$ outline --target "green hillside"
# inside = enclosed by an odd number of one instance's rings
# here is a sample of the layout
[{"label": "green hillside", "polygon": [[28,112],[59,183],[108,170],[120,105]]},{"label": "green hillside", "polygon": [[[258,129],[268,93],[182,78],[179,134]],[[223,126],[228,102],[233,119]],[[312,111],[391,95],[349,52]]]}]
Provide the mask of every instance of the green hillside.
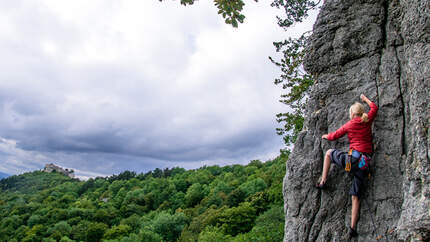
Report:
[{"label": "green hillside", "polygon": [[40,171],[35,171],[33,172],[25,173],[21,175],[14,175],[0,181],[0,190],[10,192],[16,191],[22,193],[33,193],[39,191],[57,186],[67,181],[72,182],[78,182],[78,179],[72,179],[59,173],[48,173]]},{"label": "green hillside", "polygon": [[268,162],[252,161],[247,165],[215,166],[207,166],[194,170],[186,170],[181,168],[159,169],[143,174],[138,174],[128,171],[110,177],[91,179],[85,182],[70,178],[57,173],[46,173],[37,171],[7,178],[0,181],[0,241],[178,241],[281,241],[283,236],[284,217],[283,212],[282,186],[286,157],[279,157]]}]

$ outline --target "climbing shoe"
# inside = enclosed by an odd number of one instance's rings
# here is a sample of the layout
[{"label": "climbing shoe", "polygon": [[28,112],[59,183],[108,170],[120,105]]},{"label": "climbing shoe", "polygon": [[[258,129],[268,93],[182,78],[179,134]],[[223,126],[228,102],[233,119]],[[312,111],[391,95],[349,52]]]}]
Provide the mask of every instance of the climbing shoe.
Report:
[{"label": "climbing shoe", "polygon": [[325,182],[323,183],[317,183],[315,186],[316,188],[322,190],[326,188],[326,186]]},{"label": "climbing shoe", "polygon": [[357,231],[354,229],[350,227],[349,233],[350,237],[357,237],[358,235]]}]

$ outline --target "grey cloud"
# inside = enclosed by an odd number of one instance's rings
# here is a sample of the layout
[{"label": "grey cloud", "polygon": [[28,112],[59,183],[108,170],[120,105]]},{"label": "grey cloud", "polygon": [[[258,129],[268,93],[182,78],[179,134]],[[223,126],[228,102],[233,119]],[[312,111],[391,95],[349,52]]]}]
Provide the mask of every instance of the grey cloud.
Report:
[{"label": "grey cloud", "polygon": [[[24,170],[27,163],[30,167],[41,166],[46,162],[55,162],[68,168],[78,168],[84,173],[111,174],[125,169],[143,171],[160,167],[185,166],[189,168],[196,167],[205,162],[209,164],[235,162],[241,162],[275,153],[282,147],[281,138],[276,136],[274,115],[283,107],[276,102],[281,91],[271,83],[277,71],[266,59],[272,52],[271,42],[283,34],[264,26],[255,30],[245,25],[238,30],[231,30],[229,26],[224,25],[217,15],[205,16],[214,10],[209,3],[200,4],[188,13],[177,13],[178,4],[164,6],[167,10],[159,16],[152,14],[151,21],[160,21],[160,26],[142,17],[131,22],[119,12],[127,1],[115,3],[118,7],[112,8],[113,1],[107,1],[106,6],[110,11],[102,11],[98,18],[85,16],[78,20],[66,18],[46,4],[30,3],[23,1],[20,8],[10,3],[9,14],[3,8],[0,13],[8,19],[12,27],[9,34],[0,34],[0,51],[4,57],[0,67],[0,137],[17,141],[16,147],[0,155],[6,162],[5,168],[9,174],[11,169]],[[252,12],[266,15],[269,10],[258,7]],[[177,22],[164,18],[168,17],[182,16]],[[31,163],[31,157],[36,155],[40,156]],[[140,7],[153,7],[145,2]],[[194,20],[201,17],[205,19],[198,23]]]}]

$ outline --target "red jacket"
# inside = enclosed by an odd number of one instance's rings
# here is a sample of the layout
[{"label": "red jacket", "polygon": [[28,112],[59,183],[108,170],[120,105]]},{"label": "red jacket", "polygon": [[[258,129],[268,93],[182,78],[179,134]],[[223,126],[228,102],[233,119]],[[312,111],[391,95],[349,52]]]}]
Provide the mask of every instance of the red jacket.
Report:
[{"label": "red jacket", "polygon": [[350,145],[350,149],[358,150],[359,152],[372,153],[372,134],[371,125],[373,121],[376,116],[378,108],[373,102],[370,105],[370,110],[368,114],[369,122],[362,122],[360,117],[353,118],[336,131],[328,134],[327,140],[335,140],[347,134],[348,134],[348,137]]}]

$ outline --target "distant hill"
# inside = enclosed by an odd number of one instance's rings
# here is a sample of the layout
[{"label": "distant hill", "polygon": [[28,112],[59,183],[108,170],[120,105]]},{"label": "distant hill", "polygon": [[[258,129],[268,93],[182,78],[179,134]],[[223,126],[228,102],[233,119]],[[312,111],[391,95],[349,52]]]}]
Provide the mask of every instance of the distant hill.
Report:
[{"label": "distant hill", "polygon": [[60,173],[50,173],[39,171],[33,171],[35,172],[30,172],[19,175],[8,176],[8,177],[0,180],[0,191],[19,191],[22,193],[31,193],[45,189],[57,186],[65,182],[72,181],[76,182],[77,180],[68,177]]},{"label": "distant hill", "polygon": [[0,173],[0,179],[2,179],[10,176],[11,175],[1,172]]}]

